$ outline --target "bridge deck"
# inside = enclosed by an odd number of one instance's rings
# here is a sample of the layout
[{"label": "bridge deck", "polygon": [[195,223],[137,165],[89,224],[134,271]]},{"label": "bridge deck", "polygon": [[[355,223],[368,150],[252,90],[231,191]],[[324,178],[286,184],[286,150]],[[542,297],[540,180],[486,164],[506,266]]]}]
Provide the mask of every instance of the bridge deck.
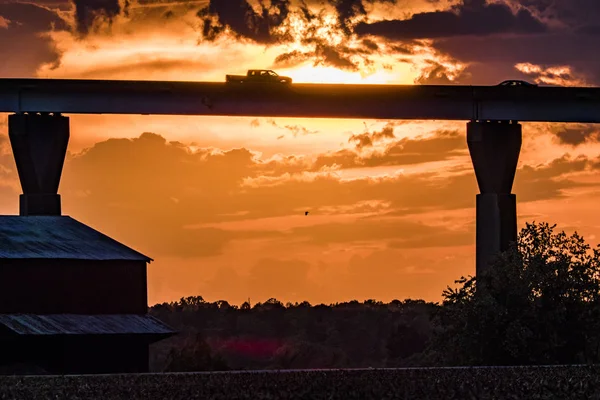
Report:
[{"label": "bridge deck", "polygon": [[0,112],[58,112],[68,114],[141,114],[242,116],[359,118],[388,119],[490,120],[544,121],[553,122],[600,122],[600,88],[564,87],[528,87],[420,85],[296,84],[295,85],[206,82],[125,81],[42,79],[0,79]]}]

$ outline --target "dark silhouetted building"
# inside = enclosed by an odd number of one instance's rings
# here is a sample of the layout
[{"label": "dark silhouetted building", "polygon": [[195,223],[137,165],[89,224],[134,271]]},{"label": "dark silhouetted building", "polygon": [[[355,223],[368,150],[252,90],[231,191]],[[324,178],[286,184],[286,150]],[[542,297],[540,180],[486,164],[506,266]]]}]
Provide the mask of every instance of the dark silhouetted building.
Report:
[{"label": "dark silhouetted building", "polygon": [[23,193],[19,199],[19,216],[0,216],[0,373],[38,371],[57,374],[80,373],[146,372],[149,368],[149,345],[174,333],[168,326],[148,315],[146,268],[150,258],[67,216],[62,216],[61,199],[58,190],[70,134],[69,118],[59,114],[39,113],[17,113],[8,117],[9,137]]},{"label": "dark silhouetted building", "polygon": [[165,324],[148,314],[147,293],[147,263],[152,259],[67,216],[0,216],[0,361],[2,365],[34,365],[49,373],[107,373],[148,371],[150,344],[172,335],[174,331]]}]

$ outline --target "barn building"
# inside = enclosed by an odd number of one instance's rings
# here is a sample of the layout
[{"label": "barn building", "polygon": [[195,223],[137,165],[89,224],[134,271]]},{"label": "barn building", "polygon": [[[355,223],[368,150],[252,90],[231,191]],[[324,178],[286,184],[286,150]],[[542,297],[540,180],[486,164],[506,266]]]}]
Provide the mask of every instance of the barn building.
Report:
[{"label": "barn building", "polygon": [[152,343],[175,334],[171,328],[148,314],[147,293],[147,265],[152,259],[70,217],[61,215],[60,197],[57,193],[69,135],[68,117],[49,115],[20,115],[9,116],[9,135],[23,192],[20,198],[20,216],[0,216],[0,366],[24,364],[33,365],[50,374],[147,372],[149,367],[149,347]]}]

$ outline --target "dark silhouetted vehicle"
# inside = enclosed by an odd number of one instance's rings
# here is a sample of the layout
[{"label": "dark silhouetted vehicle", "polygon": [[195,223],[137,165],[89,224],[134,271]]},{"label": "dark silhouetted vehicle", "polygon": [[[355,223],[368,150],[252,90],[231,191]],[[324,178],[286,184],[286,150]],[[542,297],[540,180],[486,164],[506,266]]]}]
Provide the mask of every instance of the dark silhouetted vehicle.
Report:
[{"label": "dark silhouetted vehicle", "polygon": [[520,80],[506,80],[497,85],[499,86],[524,87],[536,87],[539,85]]},{"label": "dark silhouetted vehicle", "polygon": [[247,75],[226,75],[226,82],[231,83],[257,82],[274,83],[278,83],[291,84],[292,80],[290,77],[282,76],[271,70],[248,70]]}]

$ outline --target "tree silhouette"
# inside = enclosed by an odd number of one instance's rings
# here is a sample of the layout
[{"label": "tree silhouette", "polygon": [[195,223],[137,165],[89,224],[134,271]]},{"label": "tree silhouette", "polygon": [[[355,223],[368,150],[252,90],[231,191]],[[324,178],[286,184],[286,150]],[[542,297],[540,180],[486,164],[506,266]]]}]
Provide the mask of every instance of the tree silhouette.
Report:
[{"label": "tree silhouette", "polygon": [[476,294],[475,287],[476,277],[462,278],[458,281],[462,286],[457,289],[448,288],[443,294],[444,300],[439,317],[439,323],[443,329],[436,339],[436,349],[443,349],[444,364],[480,365],[549,364],[575,363],[598,360],[598,340],[600,293],[600,248],[592,249],[577,232],[568,237],[564,232],[554,233],[555,225],[528,223],[519,235],[518,241],[493,261],[486,273],[477,278],[477,284],[485,289]]}]

